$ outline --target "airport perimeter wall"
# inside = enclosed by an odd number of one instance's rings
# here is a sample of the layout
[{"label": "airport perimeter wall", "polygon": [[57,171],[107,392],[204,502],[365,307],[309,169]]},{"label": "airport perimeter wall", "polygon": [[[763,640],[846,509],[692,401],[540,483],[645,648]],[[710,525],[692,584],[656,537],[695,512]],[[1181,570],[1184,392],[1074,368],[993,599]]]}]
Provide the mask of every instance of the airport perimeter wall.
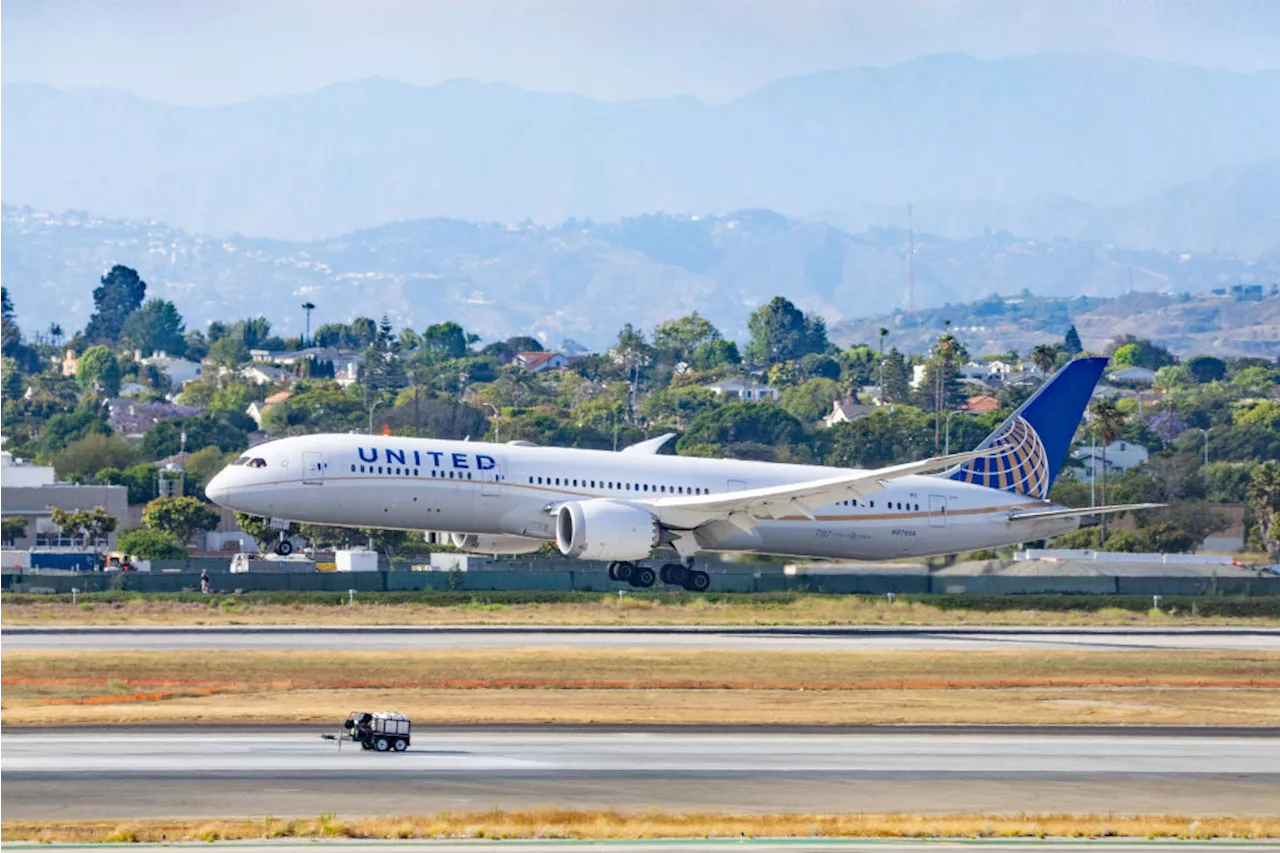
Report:
[{"label": "airport perimeter wall", "polygon": [[[801,592],[872,595],[899,594],[944,594],[990,596],[1053,594],[1104,595],[1280,595],[1280,577],[1245,577],[1161,576],[1157,577],[948,575],[856,573],[811,575],[745,571],[712,573],[714,592]],[[224,569],[210,572],[212,589],[219,592],[248,591],[410,592],[415,591],[558,591],[607,592],[632,589],[627,584],[610,581],[603,568],[461,572],[388,571],[349,573],[230,574]],[[147,573],[6,573],[0,577],[0,586],[8,592],[35,593],[101,592],[115,589],[143,593],[176,592],[200,589],[199,571],[155,572]]]}]

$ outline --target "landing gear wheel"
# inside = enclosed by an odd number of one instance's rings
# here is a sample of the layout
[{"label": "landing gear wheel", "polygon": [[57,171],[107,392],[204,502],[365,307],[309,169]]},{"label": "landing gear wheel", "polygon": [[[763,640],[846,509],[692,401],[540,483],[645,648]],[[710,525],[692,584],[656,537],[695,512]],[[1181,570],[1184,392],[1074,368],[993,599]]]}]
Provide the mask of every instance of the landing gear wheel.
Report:
[{"label": "landing gear wheel", "polygon": [[405,740],[401,739],[397,739],[394,743],[394,750],[398,752],[403,752],[408,748],[408,744]]},{"label": "landing gear wheel", "polygon": [[647,566],[636,566],[631,574],[630,581],[632,586],[638,588],[648,588],[653,586],[657,579],[656,574],[653,569]]},{"label": "landing gear wheel", "polygon": [[384,752],[388,751],[391,745],[389,740],[384,737],[378,737],[373,742],[373,748],[377,751]]},{"label": "landing gear wheel", "polygon": [[283,556],[287,556],[293,552],[293,544],[287,539],[283,539],[277,543],[274,550],[277,555]]},{"label": "landing gear wheel", "polygon": [[705,592],[710,586],[710,578],[708,573],[698,570],[690,570],[684,580],[683,585],[687,590],[695,592]]},{"label": "landing gear wheel", "polygon": [[682,564],[669,563],[662,566],[659,573],[660,579],[664,584],[677,585],[684,585],[688,571]]},{"label": "landing gear wheel", "polygon": [[608,565],[607,571],[609,580],[616,581],[619,579],[617,575],[617,568],[619,564],[617,561],[611,561]]},{"label": "landing gear wheel", "polygon": [[617,581],[631,582],[636,571],[636,566],[632,563],[625,561],[620,561],[614,564],[613,573],[613,579]]}]

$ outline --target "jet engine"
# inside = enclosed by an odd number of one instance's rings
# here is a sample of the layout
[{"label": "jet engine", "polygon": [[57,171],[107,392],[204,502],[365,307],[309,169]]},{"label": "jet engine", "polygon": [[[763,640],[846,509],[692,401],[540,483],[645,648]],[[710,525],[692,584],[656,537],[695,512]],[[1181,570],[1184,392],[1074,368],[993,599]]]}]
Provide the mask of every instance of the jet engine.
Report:
[{"label": "jet engine", "polygon": [[533,553],[542,546],[542,540],[516,535],[468,534],[454,532],[448,536],[452,545],[460,550],[471,553],[498,555],[515,555]]},{"label": "jet engine", "polygon": [[564,555],[574,558],[601,560],[634,560],[648,557],[659,542],[659,528],[656,518],[646,509],[617,501],[596,499],[565,504],[559,507],[556,517],[556,544]]}]

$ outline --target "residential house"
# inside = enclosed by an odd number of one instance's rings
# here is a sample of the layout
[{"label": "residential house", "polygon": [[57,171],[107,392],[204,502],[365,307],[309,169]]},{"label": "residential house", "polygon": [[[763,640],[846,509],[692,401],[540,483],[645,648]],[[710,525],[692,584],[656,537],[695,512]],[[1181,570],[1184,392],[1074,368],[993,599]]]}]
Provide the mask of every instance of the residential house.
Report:
[{"label": "residential house", "polygon": [[531,373],[538,373],[548,370],[563,369],[571,363],[568,357],[558,352],[519,352],[514,359],[515,363]]},{"label": "residential house", "polygon": [[197,407],[180,405],[167,402],[147,402],[132,398],[115,398],[108,401],[108,422],[115,433],[131,438],[141,438],[157,424],[164,421],[192,417],[203,413],[204,409]]},{"label": "residential house", "polygon": [[[1127,440],[1116,440],[1106,447],[1105,458],[1105,468],[1107,476],[1119,475],[1130,468],[1148,461],[1149,453],[1145,446]],[[1091,482],[1095,476],[1101,475],[1103,471],[1103,451],[1101,447],[1086,446],[1077,451],[1073,456],[1076,478],[1083,482]]]},{"label": "residential house", "polygon": [[159,371],[167,376],[172,386],[175,390],[179,389],[188,382],[201,378],[205,369],[201,363],[187,359],[170,356],[163,352],[155,352],[151,356],[136,358],[140,364],[156,367]]},{"label": "residential house", "polygon": [[969,398],[961,408],[962,411],[971,414],[978,415],[991,413],[1000,409],[1000,404],[997,399],[988,395],[977,395]]},{"label": "residential house", "polygon": [[866,416],[875,410],[876,406],[860,404],[851,400],[835,400],[833,404],[833,411],[822,418],[822,422],[827,427],[831,427],[841,423],[851,423]]},{"label": "residential house", "polygon": [[780,393],[777,389],[762,383],[757,379],[732,378],[715,382],[704,386],[718,395],[735,395],[744,401],[755,402],[767,401],[776,402],[780,399]]},{"label": "residential house", "polygon": [[60,365],[61,375],[65,377],[75,377],[77,373],[78,369],[79,358],[74,349],[67,348],[60,360],[56,356],[54,362]]},{"label": "residential house", "polygon": [[1108,377],[1112,382],[1147,385],[1153,384],[1156,372],[1147,368],[1133,366],[1119,369],[1110,373]]},{"label": "residential house", "polygon": [[270,385],[283,383],[288,381],[292,378],[292,374],[283,368],[268,364],[255,364],[244,366],[240,371],[240,376],[247,381],[259,385]]},{"label": "residential house", "polygon": [[292,396],[292,391],[284,390],[268,396],[261,404],[256,401],[250,403],[246,410],[246,414],[253,420],[261,430],[262,424],[262,417],[263,413],[267,407],[285,402]]}]

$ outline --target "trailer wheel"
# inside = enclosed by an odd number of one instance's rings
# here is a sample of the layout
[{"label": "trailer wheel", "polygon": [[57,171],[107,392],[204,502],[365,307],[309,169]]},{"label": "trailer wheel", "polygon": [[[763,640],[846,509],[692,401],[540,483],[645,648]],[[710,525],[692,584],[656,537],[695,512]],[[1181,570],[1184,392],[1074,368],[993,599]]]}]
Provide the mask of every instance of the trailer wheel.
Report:
[{"label": "trailer wheel", "polygon": [[374,750],[383,752],[388,751],[390,747],[390,743],[386,737],[378,737],[373,742]]},{"label": "trailer wheel", "polygon": [[365,741],[361,741],[361,748],[364,750],[373,750],[373,744],[367,740],[363,740]]},{"label": "trailer wheel", "polygon": [[407,749],[408,745],[407,741],[403,739],[396,739],[394,742],[394,750],[399,752],[403,752]]}]

